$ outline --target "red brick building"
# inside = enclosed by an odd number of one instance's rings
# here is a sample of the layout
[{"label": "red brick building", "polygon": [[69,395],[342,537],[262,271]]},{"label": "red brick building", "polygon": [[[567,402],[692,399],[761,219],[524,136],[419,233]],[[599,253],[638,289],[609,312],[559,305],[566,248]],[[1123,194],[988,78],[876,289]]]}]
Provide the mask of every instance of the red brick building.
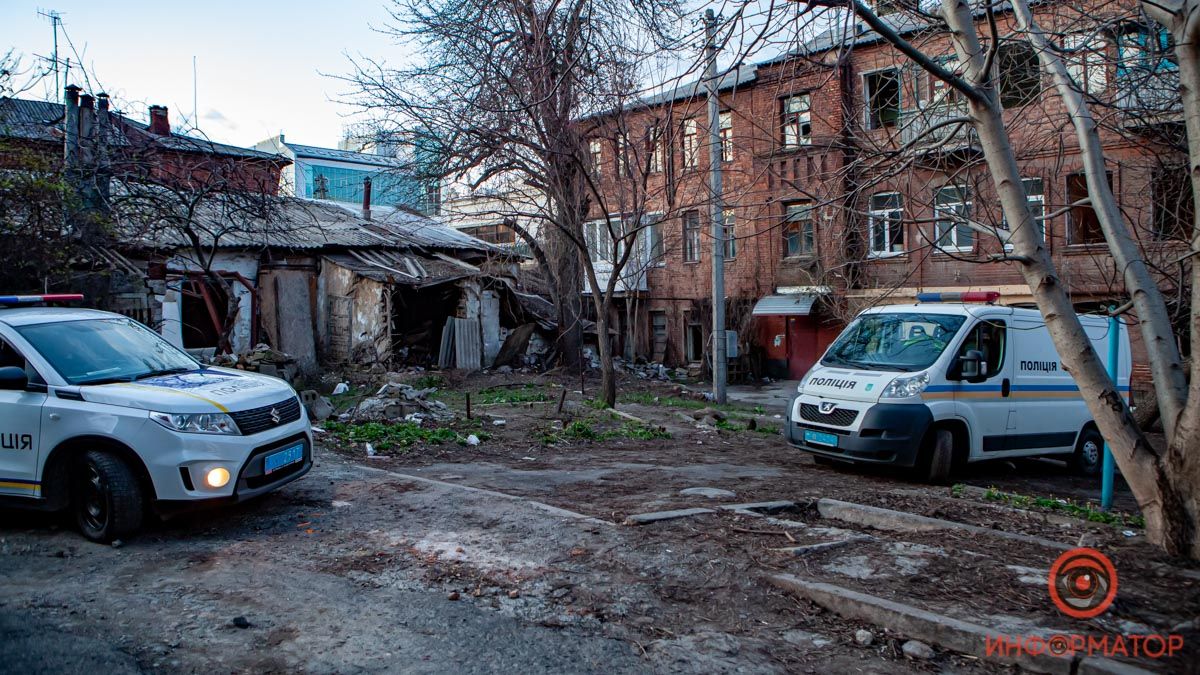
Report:
[{"label": "red brick building", "polygon": [[[1004,244],[985,230],[1004,232],[990,176],[969,123],[956,123],[966,110],[954,93],[862,26],[852,36],[828,32],[795,53],[725,75],[720,84],[725,213],[732,223],[726,268],[729,326],[739,332],[740,370],[798,379],[854,314],[870,304],[910,302],[919,290],[998,290],[1007,305],[1032,301],[1016,266],[1003,258]],[[678,364],[703,361],[711,325],[711,253],[705,101],[696,84],[650,99],[621,118],[599,123],[591,149],[605,197],[593,217],[638,211],[659,221],[649,239],[650,261],[642,287],[627,290],[620,318],[625,351]],[[1089,96],[1102,133],[1114,192],[1152,264],[1173,259],[1192,211],[1183,155],[1179,151],[1178,83],[1161,32],[1118,6],[1106,5],[1087,17],[1049,2],[1037,18],[1063,48],[1069,71]],[[1087,197],[1075,135],[1060,100],[1025,40],[1002,38],[996,60],[1005,115],[1032,207],[1043,216],[1044,236],[1061,275],[1082,312],[1119,298],[1124,291],[1090,207],[1076,203]],[[920,28],[896,15],[888,17],[925,52],[954,67],[953,51],[944,31]],[[1001,36],[1012,30],[1007,16],[1001,16]]]}]

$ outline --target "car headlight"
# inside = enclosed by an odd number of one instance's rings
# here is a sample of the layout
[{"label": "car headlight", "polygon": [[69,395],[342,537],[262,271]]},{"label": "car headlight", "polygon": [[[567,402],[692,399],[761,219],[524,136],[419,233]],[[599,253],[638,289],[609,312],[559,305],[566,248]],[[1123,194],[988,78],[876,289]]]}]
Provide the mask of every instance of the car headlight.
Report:
[{"label": "car headlight", "polygon": [[929,378],[928,373],[921,373],[917,375],[909,377],[899,377],[895,379],[887,385],[881,394],[881,398],[888,398],[897,399],[913,397],[918,395],[925,390],[929,383]]},{"label": "car headlight", "polygon": [[176,432],[238,435],[240,432],[235,422],[227,413],[194,413],[182,414],[151,412],[149,417],[165,427]]}]

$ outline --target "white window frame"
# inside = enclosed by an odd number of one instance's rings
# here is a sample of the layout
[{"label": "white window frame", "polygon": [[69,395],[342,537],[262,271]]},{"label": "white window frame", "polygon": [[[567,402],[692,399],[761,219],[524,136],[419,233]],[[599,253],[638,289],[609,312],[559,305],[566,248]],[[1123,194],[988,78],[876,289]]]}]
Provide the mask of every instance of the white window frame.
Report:
[{"label": "white window frame", "polygon": [[699,123],[697,118],[688,118],[683,121],[683,127],[681,136],[683,149],[682,165],[684,169],[693,169],[698,167],[700,145],[699,140]]},{"label": "white window frame", "polygon": [[[903,209],[903,195],[896,191],[889,191],[871,194],[868,198],[868,255],[872,258],[885,258],[906,255],[904,238]],[[877,197],[888,197],[893,196],[898,198],[897,207],[877,208],[873,204]],[[875,249],[876,229],[882,225],[884,229],[884,240],[887,244],[888,250],[879,250]],[[899,230],[901,238],[901,250],[897,251],[891,250],[892,243],[893,227]]]},{"label": "white window frame", "polygon": [[1063,56],[1069,76],[1082,93],[1098,96],[1102,94],[1108,89],[1107,40],[1097,35],[1077,33],[1064,36],[1062,43]]},{"label": "white window frame", "polygon": [[[958,221],[964,218],[970,218],[972,202],[968,188],[965,184],[943,186],[934,191],[934,239],[936,248],[942,251],[951,252],[969,252],[974,250],[976,240],[975,231],[965,224]],[[959,190],[959,201],[941,202],[941,194],[949,190]],[[965,230],[970,236],[970,245],[965,246],[959,241],[960,233]],[[947,240],[953,243],[949,245],[943,245],[943,237],[946,233],[951,235]],[[950,223],[951,227],[948,231],[944,231],[943,223]],[[952,214],[952,217],[944,218],[942,214]],[[958,211],[961,207],[962,212]]]},{"label": "white window frame", "polygon": [[725,252],[724,259],[729,260],[736,259],[737,255],[736,224],[737,220],[734,208],[726,208],[723,213],[722,218],[722,223],[725,241]]},{"label": "white window frame", "polygon": [[599,176],[602,174],[603,157],[603,142],[599,139],[591,139],[589,142],[589,155],[591,159],[591,168],[594,175]]},{"label": "white window frame", "polygon": [[719,113],[718,121],[720,142],[721,146],[721,161],[724,163],[732,162],[734,154],[733,128],[732,111],[728,111]]},{"label": "white window frame", "polygon": [[588,246],[589,256],[593,263],[613,263],[613,240],[608,228],[608,219],[601,218],[585,222],[584,227],[585,244]]},{"label": "white window frame", "polygon": [[807,93],[793,95],[782,99],[782,132],[783,148],[798,148],[811,144],[811,95]]},{"label": "white window frame", "polygon": [[664,170],[665,162],[665,158],[662,129],[659,125],[650,127],[648,140],[649,146],[649,160],[648,169],[650,173],[659,173]]},{"label": "white window frame", "polygon": [[[1045,203],[1045,180],[1038,176],[1020,178],[1028,206],[1034,219],[1034,223],[1041,241],[1045,243],[1046,210]],[[1038,194],[1030,194],[1028,187],[1034,181],[1038,182],[1040,190]],[[1008,231],[1011,238],[1011,229],[1006,218],[1002,218],[1001,222],[1004,230]],[[1010,243],[1006,243],[1004,247],[1005,251],[1012,251],[1014,246]]]}]

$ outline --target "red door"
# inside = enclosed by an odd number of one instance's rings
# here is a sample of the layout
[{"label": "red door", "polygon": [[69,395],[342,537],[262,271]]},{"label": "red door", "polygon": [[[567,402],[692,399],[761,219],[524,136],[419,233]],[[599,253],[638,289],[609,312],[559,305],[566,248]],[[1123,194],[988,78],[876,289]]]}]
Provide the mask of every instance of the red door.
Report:
[{"label": "red door", "polygon": [[808,316],[788,316],[787,321],[788,367],[789,378],[797,380],[803,377],[819,357],[818,344],[818,331],[812,318]]}]

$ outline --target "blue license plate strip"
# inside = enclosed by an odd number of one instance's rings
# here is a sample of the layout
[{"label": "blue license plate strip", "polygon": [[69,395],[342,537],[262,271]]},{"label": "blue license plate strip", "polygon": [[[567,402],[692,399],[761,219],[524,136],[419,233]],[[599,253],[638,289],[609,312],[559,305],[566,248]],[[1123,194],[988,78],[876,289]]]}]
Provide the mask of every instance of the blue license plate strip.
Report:
[{"label": "blue license plate strip", "polygon": [[838,438],[836,434],[827,433],[811,430],[804,430],[804,441],[807,443],[836,447],[838,446]]},{"label": "blue license plate strip", "polygon": [[300,443],[288,447],[280,451],[267,455],[264,460],[264,476],[303,460],[305,447],[304,443]]}]

